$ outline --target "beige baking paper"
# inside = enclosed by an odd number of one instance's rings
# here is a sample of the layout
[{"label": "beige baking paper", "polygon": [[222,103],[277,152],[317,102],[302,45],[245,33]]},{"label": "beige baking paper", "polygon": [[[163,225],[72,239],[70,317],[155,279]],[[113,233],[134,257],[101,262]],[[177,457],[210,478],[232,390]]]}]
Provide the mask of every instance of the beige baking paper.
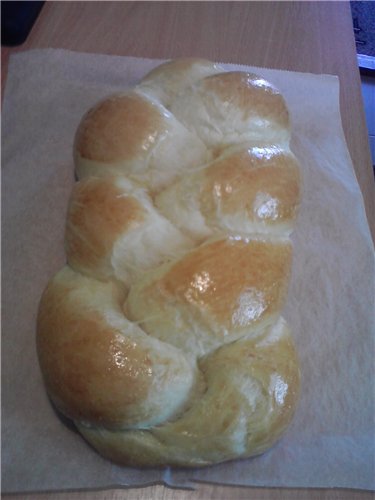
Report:
[{"label": "beige baking paper", "polygon": [[3,306],[2,331],[2,492],[17,492],[143,485],[160,482],[171,485],[192,486],[195,480],[223,484],[283,487],[313,487],[374,488],[374,260],[374,253],[361,196],[343,134],[339,109],[339,84],[338,77],[249,68],[279,86],[287,101],[293,126],[293,148],[302,165],[304,183],[302,207],[294,235],[294,265],[285,314],[293,330],[302,365],[302,396],[293,424],[280,442],[264,455],[253,459],[232,462],[199,470],[152,469],[146,470],[118,467],[103,459],[86,444],[71,424],[55,413],[45,393],[36,357],[35,336],[36,313],[40,296],[48,280],[65,262],[63,239],[67,202],[74,181],[72,157],[73,136],[82,114],[100,98],[133,85],[160,61],[133,58],[83,54],[59,50],[36,50],[11,56],[3,109],[2,132],[2,257],[2,290]]}]

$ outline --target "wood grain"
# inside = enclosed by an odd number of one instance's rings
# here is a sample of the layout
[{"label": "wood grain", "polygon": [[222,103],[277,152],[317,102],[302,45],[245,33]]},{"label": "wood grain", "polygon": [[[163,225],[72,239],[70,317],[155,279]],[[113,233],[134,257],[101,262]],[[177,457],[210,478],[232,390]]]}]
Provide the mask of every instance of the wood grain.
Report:
[{"label": "wood grain", "polygon": [[[77,51],[154,58],[168,58],[195,55],[222,62],[229,62],[306,72],[335,74],[339,76],[341,85],[340,102],[344,130],[349,150],[363,195],[370,226],[375,237],[374,183],[356,57],[349,3],[339,2],[109,2],[46,2],[29,38],[22,46],[15,48],[2,47],[2,90],[4,90],[9,56],[17,51],[38,48],[63,48]],[[93,492],[29,494],[25,495],[5,495],[3,499],[51,500],[148,499],[220,499],[325,500],[366,500],[374,497],[371,492],[334,489],[283,489],[226,487],[200,484],[195,492],[166,488],[162,486]]]},{"label": "wood grain", "polygon": [[210,485],[198,485],[198,489],[194,491],[190,490],[179,490],[170,488],[166,488],[160,485],[156,485],[145,488],[140,488],[109,490],[105,490],[93,492],[74,492],[50,494],[5,495],[3,500],[118,500],[238,500],[358,500],[373,500],[374,496],[372,492],[358,491],[354,490],[326,489],[319,489],[311,490],[296,488],[298,489],[278,489],[260,488],[230,487]]}]

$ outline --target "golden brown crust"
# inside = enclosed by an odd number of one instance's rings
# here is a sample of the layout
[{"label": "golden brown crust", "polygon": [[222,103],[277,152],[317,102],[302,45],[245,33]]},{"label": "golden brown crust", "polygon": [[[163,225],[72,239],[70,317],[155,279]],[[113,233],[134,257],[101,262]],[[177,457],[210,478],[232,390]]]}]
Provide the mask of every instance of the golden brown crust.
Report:
[{"label": "golden brown crust", "polygon": [[229,103],[241,110],[245,118],[253,115],[260,116],[264,119],[270,118],[279,124],[283,127],[288,128],[289,124],[289,114],[284,100],[281,94],[272,84],[256,75],[250,73],[240,72],[228,72],[210,76],[202,80],[202,86],[207,93],[213,93],[217,95],[223,103]]},{"label": "golden brown crust", "polygon": [[260,220],[272,225],[285,221],[289,221],[295,218],[299,203],[300,187],[298,164],[292,155],[288,154],[276,147],[250,147],[236,152],[216,161],[204,171],[205,181],[201,187],[200,197],[201,211],[212,222],[226,215],[244,214],[250,220]]},{"label": "golden brown crust", "polygon": [[157,106],[143,97],[133,92],[128,94],[114,96],[103,101],[88,112],[83,119],[77,131],[75,142],[75,150],[81,157],[103,163],[103,164],[132,159],[151,147],[157,136],[164,131],[163,116]]},{"label": "golden brown crust", "polygon": [[160,279],[145,289],[144,293],[153,295],[154,300],[166,300],[172,297],[179,303],[184,303],[213,317],[215,321],[232,332],[239,328],[247,327],[267,315],[272,315],[281,308],[286,291],[291,257],[291,249],[289,244],[272,244],[271,242],[239,239],[226,239],[204,245],[189,254],[177,263]]},{"label": "golden brown crust", "polygon": [[117,186],[115,178],[100,178],[88,177],[75,184],[71,197],[68,210],[65,237],[65,244],[68,261],[75,269],[89,271],[100,277],[107,277],[111,274],[107,261],[111,253],[113,245],[119,236],[140,225],[146,217],[146,212],[137,199],[124,192],[121,188]]},{"label": "golden brown crust", "polygon": [[283,306],[286,294],[291,257],[290,243],[243,239],[236,237],[207,243],[190,252],[176,262],[161,267],[147,274],[131,287],[124,310],[126,315],[132,320],[140,323],[143,329],[153,336],[174,345],[191,356],[199,357],[213,351],[222,345],[238,339],[246,335],[258,336],[261,328],[277,319],[277,315]]},{"label": "golden brown crust", "polygon": [[292,339],[285,323],[280,321],[276,328],[280,333],[273,339],[275,327],[268,330],[262,338],[235,342],[219,349],[200,363],[200,367],[207,381],[209,389],[202,397],[199,404],[189,410],[179,419],[156,428],[135,433],[131,431],[116,433],[91,429],[79,426],[80,431],[101,454],[121,465],[155,466],[161,463],[189,467],[204,466],[240,457],[246,457],[260,454],[274,444],[280,437],[292,419],[299,395],[299,363]]},{"label": "golden brown crust", "polygon": [[[151,371],[151,363],[147,354],[121,334],[114,336],[112,330],[105,325],[101,316],[92,312],[89,318],[76,319],[73,315],[62,308],[60,315],[54,314],[54,336],[48,335],[47,318],[42,314],[40,320],[40,341],[44,346],[40,359],[48,384],[48,392],[54,395],[54,399],[60,409],[72,419],[87,421],[94,425],[116,426],[121,425],[126,415],[128,406],[133,405],[146,396],[149,386],[147,379]],[[62,327],[67,330],[63,337],[60,333]],[[65,359],[69,359],[69,371],[65,365]],[[60,293],[66,293],[63,289]],[[136,377],[131,375],[137,373]]]},{"label": "golden brown crust", "polygon": [[37,351],[48,394],[61,412],[74,420],[81,433],[101,454],[120,464],[153,466],[160,465],[201,466],[262,453],[281,436],[293,416],[299,393],[298,361],[289,329],[280,315],[285,301],[291,261],[290,233],[299,203],[300,180],[298,163],[288,148],[290,135],[288,111],[282,95],[272,84],[248,72],[227,72],[211,61],[191,58],[167,62],[149,73],[133,91],[105,99],[83,117],[76,134],[74,150],[77,176],[82,179],[74,188],[69,205],[65,236],[68,264],[48,284],[40,302],[37,330]]},{"label": "golden brown crust", "polygon": [[38,348],[39,360],[47,385],[47,390],[60,410],[73,419],[87,421],[94,425],[114,427],[120,425],[127,416],[127,407],[145,399],[150,383],[150,360],[146,352],[119,332],[115,332],[107,325],[103,316],[95,310],[85,310],[84,305],[77,295],[74,285],[69,286],[69,281],[63,284],[52,282],[46,290],[42,298],[38,318]]},{"label": "golden brown crust", "polygon": [[194,376],[192,368],[181,353],[170,347],[151,340],[136,326],[127,321],[121,313],[121,306],[126,296],[118,285],[112,282],[103,283],[84,277],[65,266],[51,281],[44,292],[39,306],[37,330],[37,346],[39,361],[49,394],[58,408],[68,417],[91,425],[112,429],[119,429],[130,426],[157,424],[159,420],[164,420],[179,411],[192,387]]}]

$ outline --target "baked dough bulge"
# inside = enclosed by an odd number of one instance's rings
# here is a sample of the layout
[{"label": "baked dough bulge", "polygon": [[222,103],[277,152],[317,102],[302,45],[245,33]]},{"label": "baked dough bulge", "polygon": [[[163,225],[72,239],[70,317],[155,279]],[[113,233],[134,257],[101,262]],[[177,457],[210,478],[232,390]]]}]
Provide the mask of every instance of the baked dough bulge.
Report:
[{"label": "baked dough bulge", "polygon": [[277,88],[257,75],[244,72],[227,72],[215,63],[199,59],[180,59],[157,66],[134,88],[101,101],[84,115],[75,135],[74,155],[77,180],[69,201],[65,233],[67,264],[52,278],[42,296],[38,312],[37,345],[39,360],[48,395],[59,410],[74,422],[83,436],[100,454],[117,463],[138,466],[174,465],[183,466],[202,466],[263,453],[281,437],[294,415],[299,393],[299,364],[290,329],[281,315],[285,303],[292,260],[291,236],[300,203],[300,171],[298,161],[289,149],[290,127],[287,105]]}]

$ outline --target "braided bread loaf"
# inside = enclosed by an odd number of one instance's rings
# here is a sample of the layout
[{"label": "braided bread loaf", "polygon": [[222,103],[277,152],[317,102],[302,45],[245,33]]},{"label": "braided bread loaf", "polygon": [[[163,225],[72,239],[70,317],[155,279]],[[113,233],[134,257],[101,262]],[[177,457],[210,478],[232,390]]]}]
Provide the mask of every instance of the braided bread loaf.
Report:
[{"label": "braided bread loaf", "polygon": [[38,314],[37,341],[39,359],[47,390],[58,409],[74,421],[81,434],[103,455],[119,464],[199,466],[262,453],[280,437],[292,418],[298,395],[300,370],[289,328],[280,313],[285,301],[291,258],[290,235],[298,209],[300,184],[298,162],[289,149],[289,118],[284,99],[275,87],[258,76],[242,72],[227,72],[209,61],[190,59],[171,61],[153,70],[131,91],[105,99],[84,116],[77,131],[74,148],[76,171],[79,180],[73,189],[68,210],[66,228],[67,265],[50,281],[42,297]]}]

